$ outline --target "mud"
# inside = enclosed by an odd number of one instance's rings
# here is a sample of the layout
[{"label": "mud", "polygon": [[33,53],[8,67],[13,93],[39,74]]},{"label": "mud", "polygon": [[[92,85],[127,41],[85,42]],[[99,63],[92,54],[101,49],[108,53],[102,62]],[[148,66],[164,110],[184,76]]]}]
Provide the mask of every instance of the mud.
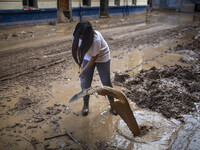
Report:
[{"label": "mud", "polygon": [[[183,62],[193,65],[189,66],[181,66],[177,65],[173,66],[166,66],[159,68],[152,67],[150,70],[141,70],[139,74],[128,78],[129,75],[125,74],[119,75],[118,72],[115,76],[115,80],[116,84],[120,85],[126,88],[124,91],[128,98],[132,99],[136,104],[142,108],[146,108],[161,113],[168,118],[174,118],[183,121],[183,115],[187,114],[191,112],[196,112],[195,103],[200,103],[200,71],[199,73],[200,65],[199,66],[200,58],[200,38],[198,33],[193,39],[175,47],[167,52],[173,53],[171,52],[188,55],[193,58]],[[179,61],[183,61],[182,57]]]},{"label": "mud", "polygon": [[96,92],[100,95],[105,96],[105,95],[115,97],[113,98],[117,98],[112,102],[110,103],[111,107],[115,110],[126,123],[133,135],[134,136],[139,136],[140,134],[140,130],[136,120],[131,109],[127,99],[123,93],[114,89],[115,88],[103,87],[95,87],[97,88],[93,88],[89,91],[86,93],[90,95]]},{"label": "mud", "polygon": [[175,66],[171,67],[164,67],[160,69],[153,68],[147,71],[143,71],[124,85],[128,89],[124,91],[129,99],[130,98],[138,105],[142,108],[147,108],[160,113],[169,118],[173,117],[173,118],[181,120],[184,114],[188,114],[190,112],[196,111],[194,103],[199,101],[199,72],[193,67],[188,67]]},{"label": "mud", "polygon": [[[126,123],[118,116],[114,116],[109,113],[109,104],[107,98],[100,96],[92,95],[90,101],[90,111],[87,117],[81,117],[82,99],[69,105],[68,101],[72,96],[81,90],[78,75],[79,68],[75,65],[71,55],[71,32],[76,22],[63,24],[51,25],[42,25],[0,29],[0,96],[0,149],[194,149],[198,147],[199,143],[198,137],[200,128],[199,119],[199,51],[198,39],[200,29],[199,18],[199,14],[170,12],[153,12],[149,14],[141,14],[124,18],[114,18],[91,20],[95,27],[100,30],[103,35],[110,46],[112,59],[111,64],[111,77],[113,81],[120,86],[114,85],[114,88],[127,94],[130,107],[142,132],[141,137],[133,137]],[[163,110],[163,114],[168,117],[163,117],[162,112],[163,104],[172,104],[178,108],[169,107],[169,112]],[[94,76],[93,86],[101,86],[100,80],[96,72]],[[115,79],[115,73],[119,72],[119,77]],[[196,102],[195,105],[189,99]],[[137,98],[133,93],[138,94]],[[122,80],[117,82],[122,76]],[[180,104],[184,101],[184,105]],[[150,105],[153,109],[149,109]],[[140,101],[142,105],[138,104]]]}]

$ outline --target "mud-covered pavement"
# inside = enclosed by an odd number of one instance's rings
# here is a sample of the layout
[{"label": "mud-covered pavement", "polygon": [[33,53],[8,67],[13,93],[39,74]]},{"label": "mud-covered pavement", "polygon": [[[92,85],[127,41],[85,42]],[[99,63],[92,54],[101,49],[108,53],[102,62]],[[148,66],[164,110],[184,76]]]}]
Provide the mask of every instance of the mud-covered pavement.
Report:
[{"label": "mud-covered pavement", "polygon": [[[99,29],[110,46],[112,59],[111,63],[112,69],[112,79],[115,88],[124,92],[128,98],[131,107],[143,133],[140,137],[133,137],[123,120],[118,116],[114,116],[109,113],[109,105],[108,100],[104,97],[95,95],[91,96],[90,105],[90,114],[86,117],[81,117],[82,99],[70,104],[67,102],[73,95],[81,90],[78,75],[79,68],[75,65],[71,55],[71,33],[75,23],[71,23],[54,25],[46,25],[18,28],[1,29],[0,42],[1,46],[0,57],[0,149],[199,149],[200,121],[199,115],[200,91],[200,44],[200,22],[199,14],[183,14],[172,12],[154,12],[150,14],[142,14],[127,18],[90,20],[95,28]],[[94,77],[93,86],[101,85],[98,75],[96,73]]]}]

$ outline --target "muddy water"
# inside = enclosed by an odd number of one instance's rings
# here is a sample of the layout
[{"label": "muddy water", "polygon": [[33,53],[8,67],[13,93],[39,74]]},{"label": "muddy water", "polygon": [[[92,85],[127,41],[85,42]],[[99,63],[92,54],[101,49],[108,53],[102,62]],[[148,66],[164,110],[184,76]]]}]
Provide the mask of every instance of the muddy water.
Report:
[{"label": "muddy water", "polygon": [[[52,89],[51,93],[52,97],[48,97],[48,100],[45,104],[41,103],[42,108],[38,111],[36,107],[35,113],[43,112],[48,107],[55,107],[55,104],[66,106],[61,110],[64,110],[59,117],[53,117],[44,122],[39,126],[34,122],[35,120],[31,114],[32,112],[25,114],[18,114],[14,113],[11,115],[1,118],[1,122],[0,129],[5,137],[3,140],[10,140],[10,144],[15,142],[12,137],[12,135],[16,135],[18,146],[14,145],[14,149],[24,149],[30,146],[30,149],[34,149],[30,142],[29,137],[35,137],[39,142],[38,147],[40,149],[44,148],[44,145],[39,143],[43,142],[51,148],[64,147],[66,144],[66,138],[63,137],[44,141],[45,138],[63,134],[67,131],[71,133],[73,137],[79,141],[85,142],[89,149],[94,149],[97,142],[106,141],[107,143],[122,149],[165,149],[169,148],[171,142],[173,143],[173,147],[177,148],[181,141],[185,142],[187,140],[181,138],[183,134],[177,132],[181,126],[180,122],[173,120],[169,120],[157,113],[141,109],[129,100],[130,105],[133,112],[140,127],[144,126],[149,129],[147,133],[140,137],[133,137],[128,127],[119,116],[114,116],[109,113],[109,104],[107,98],[100,96],[92,95],[90,99],[90,112],[88,116],[84,117],[81,116],[81,111],[83,103],[81,99],[76,101],[71,104],[67,103],[68,101],[73,95],[81,90],[77,72],[79,71],[78,67],[74,66],[69,71],[65,73],[65,81],[52,83]],[[148,69],[154,66],[159,67],[165,65],[172,65],[176,64],[183,65],[188,65],[177,61],[182,57],[186,57],[188,56],[177,54],[165,54],[164,51],[171,48],[179,43],[191,38],[193,34],[188,34],[188,35],[177,39],[177,41],[167,41],[156,47],[152,46],[141,46],[133,52],[126,51],[128,55],[126,55],[122,52],[112,52],[112,71],[119,71],[123,72],[128,70],[131,73],[137,73],[142,69]],[[12,101],[8,102],[4,109],[1,110],[1,114],[5,112],[9,113],[9,109],[14,107],[20,97],[29,97],[32,92],[39,95],[45,95],[45,89],[35,89],[31,87],[28,91],[25,87],[16,87],[17,90],[13,90],[3,93],[8,96],[12,96]],[[99,77],[95,74],[93,86],[100,85]],[[190,124],[194,124],[197,122],[188,119],[188,127],[186,124],[185,128],[188,129]],[[59,29],[58,33],[60,37],[64,36],[65,30]],[[181,139],[177,142],[173,142],[173,141],[176,134]],[[7,132],[14,126],[17,128],[11,133]],[[194,135],[194,140],[197,139],[198,135]],[[120,87],[115,87],[116,89],[121,90]],[[30,129],[24,128],[28,125]],[[113,57],[120,55],[122,57]],[[116,63],[120,60],[120,64]],[[134,69],[130,70],[136,66],[138,66]],[[47,99],[45,96],[41,98]],[[81,147],[76,145],[73,147]]]},{"label": "muddy water", "polygon": [[[84,141],[90,150],[95,148],[95,143],[102,141],[106,141],[110,144],[123,149],[127,149],[138,148],[145,149],[150,146],[153,149],[165,149],[169,148],[170,144],[170,140],[176,135],[181,125],[179,121],[173,120],[169,120],[163,117],[159,114],[151,111],[143,110],[136,106],[133,102],[129,101],[132,110],[140,127],[144,126],[150,129],[144,136],[140,137],[134,137],[127,126],[119,116],[114,116],[110,114],[109,109],[109,103],[107,98],[100,96],[96,95],[92,95],[90,99],[89,110],[89,115],[85,117],[81,117],[81,112],[83,103],[82,98],[72,103],[67,103],[70,98],[75,94],[81,90],[79,81],[78,76],[79,67],[76,67],[66,73],[66,84],[61,83],[57,82],[52,84],[53,88],[52,94],[54,97],[48,102],[47,106],[51,106],[57,103],[65,105],[70,109],[70,113],[67,115],[62,114],[62,120],[59,121],[59,129],[64,132],[66,130],[70,131],[76,139],[80,141]],[[165,54],[163,50],[169,49],[179,43],[177,42],[170,42],[166,42],[156,48],[150,47],[140,47],[140,49],[133,52],[129,52],[129,55],[122,55],[122,57],[120,65],[115,62],[119,62],[118,58],[112,58],[112,66],[113,70],[119,70],[123,72],[135,66],[140,65],[137,69],[132,72],[136,73],[142,69],[148,69],[154,66],[159,67],[165,65],[172,65],[176,64],[183,65],[188,65],[177,61],[182,57],[186,57],[188,56],[177,54]],[[99,78],[97,74],[95,74],[94,79],[93,86],[101,85]],[[112,56],[120,55],[123,52],[113,52]],[[191,36],[186,36],[176,40],[186,40]],[[122,90],[120,88],[115,86],[118,90]],[[145,61],[147,63],[139,65]],[[57,144],[51,145],[53,148]],[[53,136],[51,134],[44,136]],[[54,130],[50,128],[46,130]],[[62,144],[63,140],[60,141]]]},{"label": "muddy water", "polygon": [[[150,69],[152,67],[161,67],[165,65],[166,65],[172,66],[176,64],[184,66],[188,64],[178,61],[182,58],[187,58],[190,56],[180,54],[176,54],[164,53],[167,51],[181,43],[190,39],[196,34],[194,33],[189,33],[189,34],[179,37],[175,40],[171,41],[164,41],[162,44],[154,46],[141,46],[132,52],[124,51],[120,51],[112,53],[113,59],[112,58],[112,63],[114,71],[118,71],[125,72],[132,74],[132,73],[136,74],[143,69],[146,70]],[[114,56],[120,55],[122,55],[118,58]],[[120,59],[120,64],[118,64],[118,63]],[[118,69],[119,65],[121,67]]]},{"label": "muddy water", "polygon": [[[35,119],[29,113],[23,114],[14,114],[5,118],[1,118],[1,120],[7,120],[0,125],[1,129],[6,128],[7,130],[3,130],[5,140],[10,138],[10,143],[15,143],[14,139],[10,137],[12,134],[17,135],[18,145],[13,147],[23,149],[27,147],[34,147],[27,141],[31,141],[28,137],[33,137],[42,142],[46,138],[63,134],[67,131],[71,133],[74,138],[81,142],[85,142],[85,143],[89,149],[94,149],[97,142],[105,141],[114,146],[124,149],[129,149],[138,148],[145,149],[150,146],[153,149],[167,149],[169,146],[170,140],[180,127],[180,122],[173,120],[168,120],[162,117],[160,114],[149,111],[143,110],[136,106],[133,102],[129,101],[132,110],[140,127],[145,126],[151,129],[143,136],[134,138],[127,126],[119,116],[114,116],[110,114],[109,109],[110,107],[107,98],[102,96],[92,95],[90,99],[89,110],[89,115],[85,117],[81,117],[81,112],[83,103],[81,99],[69,104],[68,101],[72,96],[81,90],[78,75],[79,68],[74,65],[72,69],[65,73],[65,81],[52,83],[52,89],[51,93],[52,97],[49,97],[47,103],[41,105],[42,107],[40,111],[36,109],[36,113],[46,109],[48,107],[55,107],[55,104],[64,105],[63,112],[60,114],[61,120],[56,117],[50,118],[51,121],[46,121],[41,124],[43,125],[38,126],[34,123]],[[33,93],[41,95],[45,95],[45,91],[41,92],[42,90],[35,89],[30,87],[28,94],[24,87],[18,87],[17,90],[9,91],[5,94],[9,96],[12,93],[22,93],[17,97],[16,97],[9,102],[4,110],[2,110],[2,113],[10,108],[13,108],[19,97],[26,97]],[[146,50],[140,50],[140,51],[132,53],[128,56],[132,61],[124,62],[122,61],[120,65],[115,65],[115,58],[112,59],[112,66],[113,70],[120,70],[122,71],[132,67],[132,66],[140,64],[143,60],[137,61],[132,60],[136,53],[141,57],[146,56]],[[62,147],[66,145],[66,139],[63,137],[44,141],[45,145],[49,145],[50,148]],[[95,74],[93,86],[101,85],[98,75]],[[15,133],[9,133],[8,130],[16,125]],[[44,144],[37,144],[37,147],[44,148]],[[174,60],[174,63],[179,63],[176,61],[180,56]],[[135,64],[131,66],[131,62],[134,62]],[[125,64],[130,66],[124,68]],[[119,86],[114,88],[120,90]],[[30,129],[25,128],[28,125]],[[160,55],[159,51],[156,55]],[[58,124],[54,124],[55,120]],[[16,124],[20,122],[20,126]],[[82,147],[76,145],[78,148]],[[111,54],[115,56],[115,53]],[[162,65],[165,65],[164,61]]]},{"label": "muddy water", "polygon": [[[110,114],[109,109],[109,105],[108,100],[104,97],[100,96],[92,95],[90,99],[90,114],[86,117],[81,117],[81,111],[83,103],[82,100],[78,100],[73,103],[68,104],[62,100],[66,98],[66,101],[71,98],[69,92],[73,93],[75,91],[68,89],[69,91],[65,92],[60,89],[66,88],[66,86],[57,86],[57,82],[53,85],[59,89],[52,95],[55,95],[55,99],[52,99],[49,105],[53,105],[55,103],[59,103],[67,105],[70,107],[71,113],[66,116],[62,116],[62,120],[59,122],[60,126],[59,128],[65,131],[66,129],[72,133],[74,137],[80,141],[84,141],[90,150],[95,148],[95,143],[102,141],[108,141],[108,143],[119,148],[124,149],[142,148],[143,149],[150,147],[153,149],[165,149],[169,148],[170,138],[176,133],[180,126],[180,122],[174,120],[170,120],[166,119],[159,114],[151,111],[143,110],[136,106],[133,102],[129,101],[132,110],[140,127],[144,126],[150,129],[144,136],[140,137],[135,137],[132,135],[130,130],[124,122],[119,116],[114,116]],[[93,84],[97,86],[100,82],[96,80]],[[79,86],[74,86],[74,88],[80,91]]]}]

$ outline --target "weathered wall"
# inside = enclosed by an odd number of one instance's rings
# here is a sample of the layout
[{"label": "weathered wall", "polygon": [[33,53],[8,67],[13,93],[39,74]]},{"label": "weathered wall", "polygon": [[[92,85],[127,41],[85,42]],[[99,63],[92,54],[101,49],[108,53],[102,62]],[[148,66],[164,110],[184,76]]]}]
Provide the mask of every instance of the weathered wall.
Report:
[{"label": "weathered wall", "polygon": [[37,23],[48,22],[57,21],[57,0],[38,0],[37,3],[38,9],[32,10],[24,10],[22,0],[0,0],[0,28],[1,26],[14,25],[18,25],[30,23]]},{"label": "weathered wall", "polygon": [[38,8],[57,8],[57,0],[38,0]]},{"label": "weathered wall", "polygon": [[[38,0],[37,3],[38,9],[34,10],[24,10],[23,7],[22,0],[0,0],[0,26],[9,25],[21,24],[32,23],[44,22],[57,21],[57,0]],[[127,15],[132,13],[139,12],[146,10],[147,0],[136,0],[136,5],[132,5],[132,0],[120,0],[120,6],[115,6],[115,1],[113,0],[109,0],[107,15]],[[73,18],[80,17],[99,17],[100,15],[100,0],[91,0],[91,5],[89,6],[82,6],[82,0],[70,0],[71,4],[72,12],[72,16]]]},{"label": "weathered wall", "polygon": [[[108,15],[119,15],[124,14],[128,15],[129,13],[133,13],[143,11],[146,9],[147,1],[148,0],[136,0],[136,5],[132,4],[132,0],[120,0],[120,5],[118,6],[115,5],[115,1],[113,0],[109,0],[108,9]],[[81,5],[83,4],[79,2],[82,2],[78,0],[73,0],[72,5],[72,16],[75,17],[99,17],[100,15],[100,0],[92,0],[91,5],[92,6],[86,7]]]},{"label": "weathered wall", "polygon": [[147,4],[147,0],[137,0],[136,2],[136,6],[148,5]]},{"label": "weathered wall", "polygon": [[[132,2],[132,0],[120,0],[120,6],[133,5]],[[79,7],[81,5],[82,7],[82,1],[80,0],[73,0],[72,5],[72,7]],[[91,0],[91,6],[89,7],[99,7],[100,5],[100,0]],[[147,0],[136,0],[136,5],[140,6],[143,5],[147,5]],[[115,0],[109,0],[109,6],[115,6]]]},{"label": "weathered wall", "polygon": [[82,4],[81,2],[80,4],[80,0],[71,0],[73,1],[72,4],[72,8],[75,7],[79,7],[81,5],[79,4],[83,5]]},{"label": "weathered wall", "polygon": [[[23,9],[23,7],[22,0],[0,0],[0,10],[4,10],[17,9]],[[38,9],[43,8],[57,8],[57,0],[38,0],[37,2],[38,6]]]},{"label": "weathered wall", "polygon": [[200,3],[200,0],[152,0],[152,6],[154,9],[165,8],[174,8],[183,12],[194,12],[195,8],[195,2],[197,6],[197,3]]},{"label": "weathered wall", "polygon": [[22,0],[0,0],[0,10],[16,9],[22,9],[23,8],[22,4]]}]

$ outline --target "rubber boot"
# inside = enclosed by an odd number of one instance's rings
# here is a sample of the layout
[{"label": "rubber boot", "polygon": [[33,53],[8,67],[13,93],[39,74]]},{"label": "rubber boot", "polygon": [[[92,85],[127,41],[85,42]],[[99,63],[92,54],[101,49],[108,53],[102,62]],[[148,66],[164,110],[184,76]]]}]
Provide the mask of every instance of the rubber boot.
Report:
[{"label": "rubber boot", "polygon": [[[113,115],[117,116],[115,115],[119,115],[118,114],[112,107],[112,105],[110,111]],[[110,95],[108,98],[110,103],[114,102],[114,97],[110,97]]]},{"label": "rubber boot", "polygon": [[87,95],[83,97],[84,103],[82,111],[82,115],[85,116],[87,116],[89,111],[89,97],[91,96]]}]

